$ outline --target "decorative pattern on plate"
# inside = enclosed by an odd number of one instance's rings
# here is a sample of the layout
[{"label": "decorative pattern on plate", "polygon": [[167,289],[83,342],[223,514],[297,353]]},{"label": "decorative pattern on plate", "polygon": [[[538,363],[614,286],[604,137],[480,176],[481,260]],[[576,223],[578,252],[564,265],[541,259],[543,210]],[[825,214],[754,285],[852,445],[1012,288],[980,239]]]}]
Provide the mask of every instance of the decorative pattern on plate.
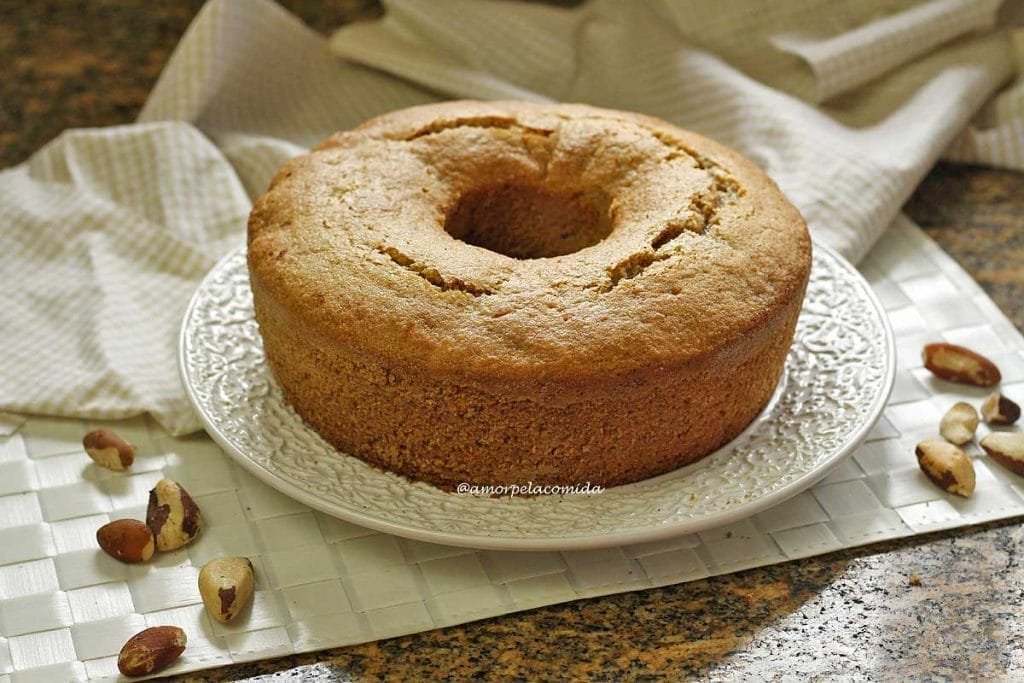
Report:
[{"label": "decorative pattern on plate", "polygon": [[648,541],[729,523],[782,501],[816,482],[854,447],[877,420],[891,389],[895,367],[893,338],[883,311],[868,285],[852,266],[829,248],[816,243],[810,284],[782,381],[771,403],[745,432],[722,449],[695,464],[647,481],[606,490],[600,495],[496,498],[451,494],[370,467],[357,458],[339,453],[303,422],[284,401],[266,366],[252,307],[244,247],[232,252],[209,272],[187,310],[182,328],[180,359],[183,380],[210,435],[241,464],[271,486],[315,508],[357,524],[421,540],[486,548],[549,549],[596,547]]}]

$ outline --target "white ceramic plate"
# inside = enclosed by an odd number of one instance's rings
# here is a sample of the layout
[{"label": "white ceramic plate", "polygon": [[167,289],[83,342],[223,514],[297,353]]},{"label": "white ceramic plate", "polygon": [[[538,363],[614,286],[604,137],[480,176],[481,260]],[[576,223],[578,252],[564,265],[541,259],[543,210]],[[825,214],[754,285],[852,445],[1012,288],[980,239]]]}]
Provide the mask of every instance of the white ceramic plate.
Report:
[{"label": "white ceramic plate", "polygon": [[795,340],[780,385],[768,407],[740,437],[698,463],[646,481],[608,489],[598,495],[499,498],[453,494],[370,467],[357,458],[337,452],[302,421],[284,401],[267,368],[253,312],[244,248],[234,251],[215,266],[200,285],[186,313],[181,334],[180,363],[184,383],[209,435],[232,457],[266,484],[316,509],[363,526],[419,540],[480,548],[525,550],[578,549],[646,542],[730,523],[777,504],[815,483],[856,446],[877,420],[891,391],[895,369],[894,339],[883,311],[867,282],[835,251],[816,243],[811,277]]}]

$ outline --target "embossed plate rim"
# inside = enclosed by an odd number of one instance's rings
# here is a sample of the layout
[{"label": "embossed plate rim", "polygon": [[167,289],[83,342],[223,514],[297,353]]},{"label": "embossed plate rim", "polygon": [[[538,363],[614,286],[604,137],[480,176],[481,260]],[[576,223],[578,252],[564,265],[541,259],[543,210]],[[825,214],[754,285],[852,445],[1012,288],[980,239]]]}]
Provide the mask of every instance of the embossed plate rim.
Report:
[{"label": "embossed plate rim", "polygon": [[[639,526],[622,525],[618,528],[571,535],[503,531],[496,533],[483,524],[478,533],[450,531],[435,526],[430,528],[403,520],[399,513],[398,522],[365,512],[352,505],[339,505],[294,481],[285,473],[257,461],[258,455],[248,451],[225,434],[221,417],[209,409],[199,396],[200,390],[191,372],[189,334],[198,323],[195,319],[196,310],[205,291],[227,265],[245,251],[244,245],[232,250],[209,271],[194,294],[185,313],[179,339],[179,369],[186,391],[208,434],[234,460],[263,483],[308,506],[335,517],[372,529],[420,541],[485,549],[516,550],[578,550],[650,542],[701,531],[738,521],[782,502],[813,485],[853,451],[874,426],[882,412],[891,392],[895,376],[895,338],[881,303],[862,275],[834,249],[816,241],[813,246],[817,255],[823,254],[847,274],[874,315],[884,335],[884,366],[881,382],[874,396],[864,398],[872,403],[857,428],[845,434],[843,442],[830,453],[817,459],[809,469],[758,497],[706,514]],[[704,460],[666,475],[609,490],[621,495],[642,487],[662,484],[669,479],[692,473],[698,472],[717,455],[733,450],[751,434],[763,428],[789,377],[788,363],[779,388],[766,408],[743,434]],[[469,500],[480,501],[479,497],[446,494],[421,483],[407,481],[390,473],[381,472],[367,466],[370,477],[400,489],[445,496],[445,507]],[[531,499],[486,499],[486,504],[519,510],[530,516],[530,505],[548,505],[554,496]],[[579,507],[578,514],[585,512],[587,505],[600,506],[601,496],[558,497],[558,504]],[[292,412],[295,429],[303,430],[319,440],[315,433]],[[361,465],[357,459],[334,451],[333,457],[349,458]],[[250,426],[257,431],[263,427],[256,418]]]}]

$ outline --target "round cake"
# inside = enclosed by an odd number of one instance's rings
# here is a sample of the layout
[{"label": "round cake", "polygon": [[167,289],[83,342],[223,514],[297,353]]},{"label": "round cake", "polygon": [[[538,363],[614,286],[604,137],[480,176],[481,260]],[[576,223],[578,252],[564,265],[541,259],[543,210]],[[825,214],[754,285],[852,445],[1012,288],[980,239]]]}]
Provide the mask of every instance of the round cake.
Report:
[{"label": "round cake", "polygon": [[721,144],[647,116],[577,105],[459,101],[396,111],[334,136],[281,169],[251,212],[248,228],[248,261],[256,315],[269,367],[287,400],[309,425],[339,450],[390,471],[445,488],[459,485],[616,485],[645,479],[696,461],[738,435],[765,406],[778,382],[791,344],[810,269],[811,244],[804,220],[773,182],[751,162]]}]

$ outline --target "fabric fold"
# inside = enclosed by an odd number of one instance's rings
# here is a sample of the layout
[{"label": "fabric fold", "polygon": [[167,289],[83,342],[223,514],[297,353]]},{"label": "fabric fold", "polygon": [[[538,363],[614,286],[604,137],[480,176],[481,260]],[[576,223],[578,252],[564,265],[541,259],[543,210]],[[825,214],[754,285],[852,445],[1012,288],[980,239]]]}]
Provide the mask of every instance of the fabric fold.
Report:
[{"label": "fabric fold", "polygon": [[176,48],[140,114],[138,121],[187,120],[220,145],[222,137],[240,134],[284,141],[306,149],[337,130],[350,128],[375,115],[395,109],[436,100],[436,96],[411,83],[389,77],[332,55],[326,40],[270,0],[212,0],[205,5]]},{"label": "fabric fold", "polygon": [[958,37],[992,28],[996,20],[996,14],[1003,0],[935,0],[884,16],[841,33],[823,36],[814,34],[786,33],[772,36],[771,41],[777,48],[794,54],[806,62],[814,77],[813,101],[820,103],[862,85],[899,67]]},{"label": "fabric fold", "polygon": [[[950,160],[994,166],[1024,171],[1024,29],[1018,29],[1011,34],[1017,66],[1018,76],[1012,84],[986,105],[974,120],[952,143],[945,156]],[[1024,4],[1021,8],[1024,15]]]},{"label": "fabric fold", "polygon": [[230,246],[239,242],[250,204],[229,162],[211,142],[188,123],[169,122],[67,132],[42,149],[26,164],[0,173],[0,201],[6,219],[0,224],[0,239],[3,243],[4,305],[0,308],[1,410],[94,418],[121,418],[147,411],[172,434],[186,433],[200,428],[178,378],[176,331],[197,282]]}]

